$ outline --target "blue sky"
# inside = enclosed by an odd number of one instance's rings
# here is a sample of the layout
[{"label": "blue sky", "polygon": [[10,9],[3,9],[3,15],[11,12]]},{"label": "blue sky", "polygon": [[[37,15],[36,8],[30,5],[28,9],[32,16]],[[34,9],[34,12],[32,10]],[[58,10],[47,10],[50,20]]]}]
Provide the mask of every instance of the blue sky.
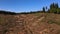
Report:
[{"label": "blue sky", "polygon": [[0,0],[0,10],[3,10],[15,12],[27,12],[34,11],[41,10],[44,5],[45,8],[45,6],[49,7],[51,3],[53,3],[54,2],[59,4],[60,7],[60,0]]}]

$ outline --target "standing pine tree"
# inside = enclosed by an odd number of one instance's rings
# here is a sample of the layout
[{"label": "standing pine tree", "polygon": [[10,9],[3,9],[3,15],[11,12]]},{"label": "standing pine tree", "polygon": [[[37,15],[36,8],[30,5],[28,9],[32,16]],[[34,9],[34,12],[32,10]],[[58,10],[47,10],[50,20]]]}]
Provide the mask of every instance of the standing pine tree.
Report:
[{"label": "standing pine tree", "polygon": [[45,7],[43,7],[43,12],[45,12]]},{"label": "standing pine tree", "polygon": [[50,9],[56,8],[55,7],[55,3],[53,3],[50,5]]}]

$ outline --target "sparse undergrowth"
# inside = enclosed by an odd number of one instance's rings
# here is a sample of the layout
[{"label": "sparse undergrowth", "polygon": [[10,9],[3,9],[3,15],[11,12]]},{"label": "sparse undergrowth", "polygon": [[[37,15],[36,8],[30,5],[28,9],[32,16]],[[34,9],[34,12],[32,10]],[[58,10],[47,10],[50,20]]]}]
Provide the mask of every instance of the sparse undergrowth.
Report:
[{"label": "sparse undergrowth", "polygon": [[48,23],[51,24],[56,23],[54,24],[60,25],[60,22],[55,21],[53,20],[49,20]]},{"label": "sparse undergrowth", "polygon": [[51,20],[49,20],[48,23],[50,24],[57,23],[55,21]]},{"label": "sparse undergrowth", "polygon": [[3,25],[5,20],[4,19],[3,17],[0,17],[0,25]]}]

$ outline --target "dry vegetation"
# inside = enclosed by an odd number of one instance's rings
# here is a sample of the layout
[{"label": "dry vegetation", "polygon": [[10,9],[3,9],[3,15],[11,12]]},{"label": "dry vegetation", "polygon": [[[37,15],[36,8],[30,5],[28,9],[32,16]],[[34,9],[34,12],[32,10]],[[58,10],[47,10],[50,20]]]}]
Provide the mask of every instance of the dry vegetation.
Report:
[{"label": "dry vegetation", "polygon": [[0,34],[60,34],[60,14],[48,13],[35,13],[33,14],[26,14],[12,15],[8,15],[0,14]]}]

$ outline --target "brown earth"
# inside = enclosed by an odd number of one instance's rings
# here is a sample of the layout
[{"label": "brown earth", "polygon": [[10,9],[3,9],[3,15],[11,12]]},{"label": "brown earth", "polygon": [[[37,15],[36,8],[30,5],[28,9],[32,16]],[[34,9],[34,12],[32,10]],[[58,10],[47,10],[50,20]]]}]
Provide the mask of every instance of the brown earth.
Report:
[{"label": "brown earth", "polygon": [[34,14],[26,14],[12,15],[6,15],[0,14],[0,34],[60,34],[60,14],[46,13],[36,13]]}]

